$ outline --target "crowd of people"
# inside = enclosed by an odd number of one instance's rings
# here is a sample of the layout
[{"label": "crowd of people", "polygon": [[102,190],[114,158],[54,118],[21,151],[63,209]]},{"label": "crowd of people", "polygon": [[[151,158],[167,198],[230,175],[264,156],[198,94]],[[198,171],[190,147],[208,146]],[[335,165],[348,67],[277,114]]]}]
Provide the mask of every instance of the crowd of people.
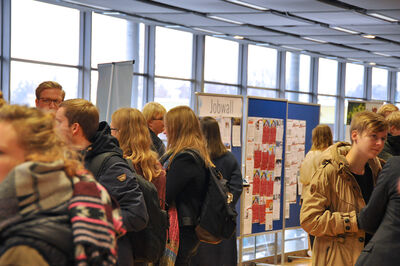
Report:
[{"label": "crowd of people", "polygon": [[[237,261],[236,236],[215,245],[201,243],[195,231],[208,186],[209,172],[208,167],[216,167],[227,181],[229,192],[233,195],[232,206],[236,205],[242,192],[242,178],[239,163],[223,144],[217,120],[211,117],[198,118],[192,109],[186,106],[178,106],[168,111],[157,102],[147,103],[142,110],[125,107],[114,111],[110,125],[100,120],[98,108],[89,101],[82,99],[64,100],[65,93],[58,82],[45,81],[36,88],[36,108],[9,104],[0,96],[0,265],[148,265],[148,263],[135,261],[130,233],[140,231],[147,227],[149,219],[145,198],[138,181],[140,177],[153,184],[157,191],[160,208],[169,213],[169,229],[164,256],[152,265],[235,265]],[[400,112],[396,106],[386,103],[377,112],[363,111],[352,116],[350,128],[350,142],[333,142],[330,126],[319,125],[312,131],[312,147],[301,164],[300,181],[304,184],[301,199],[300,224],[310,234],[313,265],[397,265],[400,260],[397,237],[400,237],[400,185],[399,181],[400,161]],[[200,164],[189,151],[193,151],[202,159]],[[167,145],[157,136],[165,132]]]},{"label": "crowd of people", "polygon": [[[189,106],[178,106],[168,111],[158,103],[152,102],[145,105],[142,112],[134,108],[120,108],[113,113],[111,123],[100,121],[98,108],[89,101],[82,99],[64,100],[65,93],[61,85],[53,81],[40,83],[36,90],[35,108],[8,104],[0,96],[0,265],[148,265],[146,262],[136,263],[129,232],[138,232],[147,227],[149,217],[143,192],[138,183],[139,176],[155,185],[161,209],[171,212],[169,219],[176,222],[174,229],[177,236],[175,256],[168,260],[161,259],[153,265],[189,265],[200,245],[195,229],[207,190],[209,177],[208,166],[216,167],[227,180],[229,190],[234,194],[234,205],[239,198],[242,190],[242,180],[239,164],[222,143],[217,121],[210,117],[204,118],[201,123]],[[234,237],[216,246],[225,252],[213,256],[221,261],[221,265],[229,265],[236,260],[236,241]],[[194,150],[205,163],[200,164],[185,150]],[[200,262],[208,256],[206,247],[197,257]],[[163,131],[167,137],[167,147],[158,136]]]},{"label": "crowd of people", "polygon": [[313,265],[398,265],[400,257],[397,251],[397,238],[400,234],[400,218],[398,214],[400,203],[399,189],[400,153],[400,113],[398,108],[391,104],[384,104],[376,113],[371,111],[363,111],[355,114],[352,118],[350,128],[350,143],[342,142],[332,144],[332,134],[329,127],[322,125],[315,127],[312,134],[313,146],[301,165],[300,180],[303,184],[302,205],[300,213],[300,222],[303,229],[309,233],[311,240],[315,237],[315,241],[311,241]]}]

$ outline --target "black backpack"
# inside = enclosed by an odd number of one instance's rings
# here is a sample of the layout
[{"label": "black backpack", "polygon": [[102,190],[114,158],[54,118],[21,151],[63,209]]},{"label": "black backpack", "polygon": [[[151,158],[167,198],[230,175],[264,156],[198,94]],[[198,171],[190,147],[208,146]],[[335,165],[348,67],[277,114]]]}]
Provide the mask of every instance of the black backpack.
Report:
[{"label": "black backpack", "polygon": [[[229,203],[233,201],[233,196],[229,191],[226,184],[227,180],[223,178],[221,173],[215,167],[206,167],[209,178],[207,190],[204,200],[202,204],[200,216],[195,229],[196,234],[200,241],[212,244],[218,244],[224,239],[228,239],[232,237],[235,232],[237,212]],[[191,155],[195,159],[197,163],[203,167],[205,167],[204,161],[197,151],[187,149],[189,150],[182,151]]]},{"label": "black backpack", "polygon": [[[143,230],[136,232],[127,232],[127,235],[130,240],[132,246],[132,250],[135,262],[157,262],[164,253],[169,225],[169,220],[167,212],[161,208],[156,187],[150,182],[145,179],[140,175],[136,173],[136,172],[130,159],[125,159],[128,165],[137,178],[138,184],[143,194],[146,205],[149,218],[148,224]],[[119,154],[114,152],[107,152],[98,155],[93,159],[88,167],[92,172],[94,176],[101,172],[107,161],[113,157],[117,157],[121,158]]]}]

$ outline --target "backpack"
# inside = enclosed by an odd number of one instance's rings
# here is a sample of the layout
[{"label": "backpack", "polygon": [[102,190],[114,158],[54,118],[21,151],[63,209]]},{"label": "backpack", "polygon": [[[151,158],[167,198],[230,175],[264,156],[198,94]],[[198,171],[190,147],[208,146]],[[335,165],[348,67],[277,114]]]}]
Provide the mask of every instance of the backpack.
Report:
[{"label": "backpack", "polygon": [[[132,250],[135,262],[157,262],[164,253],[167,237],[167,233],[169,225],[168,215],[166,211],[161,208],[156,187],[136,172],[130,159],[125,159],[129,167],[136,177],[139,186],[143,194],[149,218],[148,224],[143,230],[136,232],[131,231],[126,234],[130,240],[132,246]],[[106,162],[113,157],[117,157],[121,158],[120,155],[114,152],[107,152],[98,155],[93,159],[88,168],[96,176],[104,167]]]},{"label": "backpack", "polygon": [[[196,234],[200,241],[212,244],[219,244],[223,239],[227,239],[231,238],[235,231],[236,227],[236,222],[237,212],[229,203],[233,201],[233,196],[229,191],[226,184],[227,180],[223,178],[221,173],[214,167],[206,167],[209,178],[205,197],[201,207],[201,212],[195,229]],[[191,155],[195,159],[196,163],[205,168],[205,162],[196,150],[188,150],[182,151]]]}]

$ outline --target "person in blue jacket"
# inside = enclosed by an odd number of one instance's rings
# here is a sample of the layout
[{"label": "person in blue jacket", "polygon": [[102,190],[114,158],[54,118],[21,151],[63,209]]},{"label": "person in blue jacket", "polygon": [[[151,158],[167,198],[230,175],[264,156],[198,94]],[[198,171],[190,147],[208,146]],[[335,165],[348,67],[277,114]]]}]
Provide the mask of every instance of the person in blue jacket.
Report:
[{"label": "person in blue jacket", "polygon": [[[139,186],[135,175],[130,169],[119,146],[118,140],[111,135],[111,129],[105,121],[99,123],[99,113],[96,107],[89,101],[82,99],[72,99],[62,102],[56,114],[56,123],[58,132],[67,143],[76,150],[81,151],[84,157],[85,167],[92,172],[97,181],[104,186],[112,197],[117,200],[120,206],[124,225],[128,231],[140,231],[146,227],[148,220],[148,215],[142,192]],[[133,266],[134,261],[129,238],[126,235],[118,240],[118,265],[122,265]],[[104,163],[98,163],[94,160],[98,160]],[[102,155],[106,155],[105,158],[101,158]]]},{"label": "person in blue jacket", "polygon": [[[228,151],[222,142],[218,123],[213,117],[205,117],[200,120],[201,129],[206,141],[208,152],[213,163],[227,181],[229,190],[233,195],[233,206],[235,206],[242,192],[243,182],[240,167],[234,155]],[[224,240],[219,244],[215,245],[213,244],[201,243],[197,253],[192,259],[191,265],[237,265],[237,256],[236,235],[233,235],[230,239]]]},{"label": "person in blue jacket", "polygon": [[399,181],[400,165],[400,156],[392,156],[386,163],[378,178],[376,186],[373,191],[370,199],[366,207],[362,209],[358,215],[357,219],[358,227],[373,235],[369,243],[365,246],[358,259],[356,265],[362,266],[375,265],[381,265],[390,266],[399,265],[400,261],[400,254],[398,251],[400,247],[400,195],[397,189],[397,185]]}]

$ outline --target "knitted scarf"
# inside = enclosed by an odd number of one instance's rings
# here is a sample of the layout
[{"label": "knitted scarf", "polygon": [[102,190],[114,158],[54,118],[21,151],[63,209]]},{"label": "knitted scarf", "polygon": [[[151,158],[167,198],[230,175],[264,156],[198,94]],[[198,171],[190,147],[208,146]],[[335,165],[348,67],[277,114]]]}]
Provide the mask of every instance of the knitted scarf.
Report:
[{"label": "knitted scarf", "polygon": [[51,214],[52,210],[63,204],[68,204],[74,246],[75,260],[76,265],[116,265],[116,236],[124,233],[119,209],[112,210],[110,199],[105,189],[84,172],[71,180],[64,172],[64,162],[60,160],[50,163],[26,162],[15,167],[0,184],[0,231],[24,220]]}]

